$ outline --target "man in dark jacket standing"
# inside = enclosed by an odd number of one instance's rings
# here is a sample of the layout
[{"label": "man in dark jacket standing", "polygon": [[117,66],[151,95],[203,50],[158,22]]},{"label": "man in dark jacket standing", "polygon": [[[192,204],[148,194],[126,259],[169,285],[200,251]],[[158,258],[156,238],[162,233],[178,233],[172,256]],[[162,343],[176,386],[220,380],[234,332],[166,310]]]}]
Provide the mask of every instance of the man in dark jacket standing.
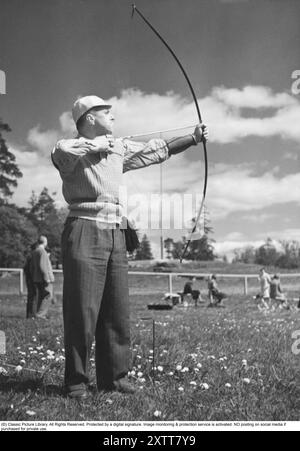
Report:
[{"label": "man in dark jacket standing", "polygon": [[36,317],[38,318],[47,319],[47,315],[50,304],[53,297],[53,287],[54,277],[51,262],[49,258],[48,254],[46,250],[47,244],[47,239],[45,236],[41,236],[38,240],[38,244],[37,248],[33,251],[31,264],[32,270],[32,275],[33,279],[37,292],[37,310]]},{"label": "man in dark jacket standing", "polygon": [[25,264],[23,269],[24,271],[25,278],[27,290],[27,297],[26,318],[28,319],[36,317],[37,303],[37,297],[36,288],[35,284],[33,280],[32,267],[32,257],[33,251],[37,248],[38,244],[36,241],[35,243],[31,245],[30,254],[27,256]]}]

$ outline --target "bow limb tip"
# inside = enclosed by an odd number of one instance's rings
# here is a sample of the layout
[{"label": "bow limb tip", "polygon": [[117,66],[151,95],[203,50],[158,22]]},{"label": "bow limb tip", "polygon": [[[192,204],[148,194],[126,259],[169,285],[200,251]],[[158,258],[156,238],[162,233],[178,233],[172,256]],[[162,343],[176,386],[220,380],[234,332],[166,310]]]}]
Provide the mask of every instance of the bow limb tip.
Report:
[{"label": "bow limb tip", "polygon": [[133,2],[132,7],[132,11],[131,18],[133,18],[136,8],[136,6]]}]

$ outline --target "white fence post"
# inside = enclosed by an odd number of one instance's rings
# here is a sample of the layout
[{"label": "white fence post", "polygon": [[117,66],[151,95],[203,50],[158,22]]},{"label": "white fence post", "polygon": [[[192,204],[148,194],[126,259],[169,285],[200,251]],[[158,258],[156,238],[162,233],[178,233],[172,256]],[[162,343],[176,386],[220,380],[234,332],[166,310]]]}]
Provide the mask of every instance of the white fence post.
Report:
[{"label": "white fence post", "polygon": [[246,276],[244,279],[244,294],[247,295],[248,293],[248,279]]},{"label": "white fence post", "polygon": [[20,295],[22,295],[24,291],[23,278],[23,269],[20,269],[19,276],[20,274],[20,283],[19,287]]},{"label": "white fence post", "polygon": [[172,293],[173,291],[172,278],[172,274],[169,274],[169,293]]}]

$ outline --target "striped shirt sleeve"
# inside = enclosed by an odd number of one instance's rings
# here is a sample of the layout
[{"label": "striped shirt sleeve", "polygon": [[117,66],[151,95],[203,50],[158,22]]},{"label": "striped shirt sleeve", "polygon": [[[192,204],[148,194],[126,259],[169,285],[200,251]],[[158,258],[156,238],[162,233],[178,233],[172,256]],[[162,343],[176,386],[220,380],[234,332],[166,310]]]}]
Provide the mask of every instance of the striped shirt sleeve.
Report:
[{"label": "striped shirt sleeve", "polygon": [[123,143],[124,149],[124,153],[123,172],[137,169],[152,165],[161,163],[169,158],[169,154],[168,147],[165,141],[161,139],[152,139],[147,143],[131,141],[124,138]]},{"label": "striped shirt sleeve", "polygon": [[81,138],[67,139],[63,139],[58,141],[55,146],[53,150],[51,155],[54,165],[58,168],[60,172],[67,174],[72,172],[79,160],[89,152],[95,149],[88,141],[80,137]]}]

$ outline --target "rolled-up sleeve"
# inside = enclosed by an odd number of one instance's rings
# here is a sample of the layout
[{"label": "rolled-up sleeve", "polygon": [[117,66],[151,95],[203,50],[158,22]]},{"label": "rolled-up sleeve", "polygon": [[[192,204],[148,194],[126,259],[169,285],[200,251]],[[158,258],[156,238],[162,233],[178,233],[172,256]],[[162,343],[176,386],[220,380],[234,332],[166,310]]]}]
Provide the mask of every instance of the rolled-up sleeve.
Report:
[{"label": "rolled-up sleeve", "polygon": [[71,173],[80,159],[88,153],[91,149],[91,145],[85,140],[81,138],[76,138],[72,139],[63,139],[57,142],[52,152],[51,156],[53,163],[58,170],[62,173],[66,174]]},{"label": "rolled-up sleeve", "polygon": [[124,152],[123,172],[125,172],[149,166],[155,164],[161,163],[169,158],[169,154],[168,147],[165,141],[161,139],[153,139],[146,143],[140,142],[136,142],[125,139],[123,140]]}]

